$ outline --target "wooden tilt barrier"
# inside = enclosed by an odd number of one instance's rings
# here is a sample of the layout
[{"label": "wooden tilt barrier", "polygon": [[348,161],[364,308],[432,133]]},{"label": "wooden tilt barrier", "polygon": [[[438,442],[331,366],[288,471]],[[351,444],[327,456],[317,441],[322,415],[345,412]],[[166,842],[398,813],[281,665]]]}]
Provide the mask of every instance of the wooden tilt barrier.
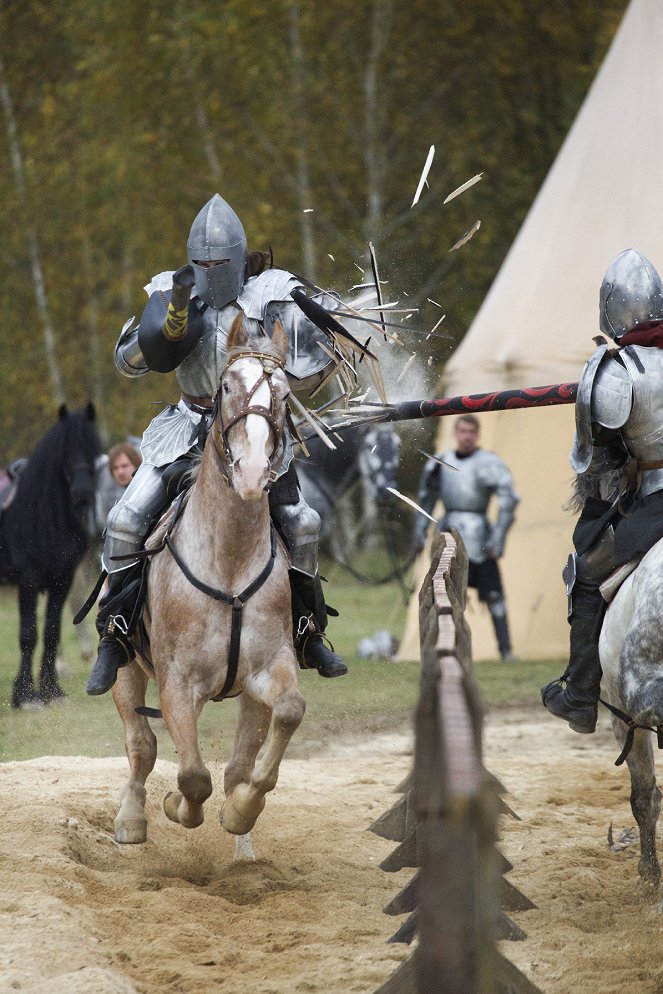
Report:
[{"label": "wooden tilt barrier", "polygon": [[408,867],[419,868],[416,875],[385,909],[386,914],[410,914],[389,941],[417,942],[413,954],[374,994],[542,994],[497,948],[497,939],[526,939],[525,933],[505,913],[535,906],[501,875],[512,868],[495,846],[499,813],[517,817],[500,799],[501,784],[482,765],[482,705],[472,674],[471,637],[465,617],[468,560],[458,533],[441,533],[434,538],[430,569],[419,594],[421,663],[420,696],[415,715],[415,751],[413,771],[400,788],[404,796],[369,828],[377,834],[401,843],[381,864],[386,872]]}]

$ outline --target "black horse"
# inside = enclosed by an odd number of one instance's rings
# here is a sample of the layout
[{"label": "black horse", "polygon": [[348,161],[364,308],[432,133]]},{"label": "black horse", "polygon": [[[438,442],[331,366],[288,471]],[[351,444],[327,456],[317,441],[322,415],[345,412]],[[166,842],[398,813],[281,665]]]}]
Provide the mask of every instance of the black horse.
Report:
[{"label": "black horse", "polygon": [[[21,663],[13,689],[12,706],[16,708],[36,708],[65,696],[57,681],[55,662],[60,636],[62,611],[75,571],[85,552],[94,503],[95,463],[100,453],[100,444],[95,425],[95,412],[92,403],[70,414],[64,404],[59,411],[59,421],[44,434],[19,477],[16,492],[0,518],[0,575],[5,582],[18,586]],[[38,595],[43,592],[47,594],[44,629],[43,650],[38,694],[33,681],[32,660],[37,640],[36,616]]]},{"label": "black horse", "polygon": [[[359,483],[361,487],[359,503],[359,525],[364,539],[376,533],[376,521],[394,501],[387,487],[396,487],[399,464],[400,437],[391,424],[381,424],[366,427],[362,426],[342,431],[340,438],[334,437],[336,449],[330,451],[318,437],[309,438],[306,443],[311,458],[297,460],[297,470],[303,497],[321,516],[321,541],[329,541],[333,552],[338,544],[338,536],[333,535],[334,506]],[[343,527],[345,543],[357,541],[350,537],[353,527]]]}]

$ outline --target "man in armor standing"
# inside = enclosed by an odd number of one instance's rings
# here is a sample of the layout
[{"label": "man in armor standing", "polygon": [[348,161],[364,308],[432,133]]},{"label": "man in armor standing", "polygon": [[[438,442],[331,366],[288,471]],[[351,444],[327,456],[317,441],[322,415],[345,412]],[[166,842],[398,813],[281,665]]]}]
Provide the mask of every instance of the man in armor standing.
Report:
[{"label": "man in armor standing", "polygon": [[598,643],[605,606],[599,587],[615,568],[643,556],[663,535],[663,282],[649,260],[632,248],[621,252],[606,271],[600,290],[600,328],[618,347],[612,348],[600,337],[598,347],[586,364],[579,382],[576,404],[576,434],[570,462],[577,475],[577,491],[584,505],[572,537],[576,552],[570,556],[564,574],[569,598],[570,660],[563,676],[542,688],[542,703],[552,714],[567,721],[574,731],[587,734],[595,731],[601,678]]},{"label": "man in armor standing", "polygon": [[[131,378],[153,371],[175,373],[182,392],[180,402],[163,410],[145,430],[141,447],[143,461],[126,491],[109,514],[102,563],[108,572],[109,590],[101,602],[97,624],[101,637],[98,654],[86,690],[93,695],[105,693],[115,682],[118,669],[134,658],[127,628],[134,602],[124,578],[149,529],[169,501],[167,488],[173,464],[184,459],[202,444],[212,416],[213,399],[226,358],[226,337],[237,314],[241,312],[250,338],[269,336],[277,319],[289,334],[290,352],[285,368],[292,388],[308,388],[320,378],[329,359],[316,341],[327,341],[324,333],[305,316],[297,300],[299,294],[307,309],[338,306],[336,298],[321,293],[314,302],[306,296],[300,280],[285,271],[266,268],[267,254],[248,251],[243,225],[231,207],[217,194],[205,205],[194,220],[188,240],[188,263],[176,271],[158,274],[145,288],[149,298],[138,327],[131,318],[122,329],[115,351],[116,367]],[[288,438],[278,477],[269,492],[271,516],[291,555],[291,581],[295,646],[300,666],[317,669],[321,676],[334,677],[347,673],[346,665],[322,640],[328,616],[316,563],[320,516],[302,499],[292,459],[292,440]]]},{"label": "man in armor standing", "polygon": [[[514,490],[512,476],[504,461],[495,453],[479,448],[479,421],[473,414],[457,417],[454,427],[456,448],[426,462],[420,480],[417,502],[430,514],[439,498],[442,502],[446,513],[439,523],[440,530],[456,529],[463,540],[469,560],[468,586],[477,589],[479,599],[488,604],[501,658],[505,660],[513,660],[502,582],[498,562],[504,551],[506,536],[513,522],[519,499]],[[414,544],[417,552],[423,550],[428,523],[426,518],[419,516],[415,528]],[[489,502],[495,494],[499,510],[496,522],[491,524],[487,514]]]}]

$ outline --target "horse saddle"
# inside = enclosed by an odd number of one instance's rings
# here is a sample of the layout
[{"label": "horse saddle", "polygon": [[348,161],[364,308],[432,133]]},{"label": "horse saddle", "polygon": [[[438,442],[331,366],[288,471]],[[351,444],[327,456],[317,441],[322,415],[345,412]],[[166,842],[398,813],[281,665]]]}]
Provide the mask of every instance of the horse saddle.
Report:
[{"label": "horse saddle", "polygon": [[11,505],[15,497],[21,473],[27,464],[28,460],[25,456],[14,460],[4,469],[0,469],[0,514]]},{"label": "horse saddle", "polygon": [[635,571],[643,557],[638,556],[616,568],[605,581],[601,584],[599,589],[604,601],[608,604],[610,603],[625,580]]}]

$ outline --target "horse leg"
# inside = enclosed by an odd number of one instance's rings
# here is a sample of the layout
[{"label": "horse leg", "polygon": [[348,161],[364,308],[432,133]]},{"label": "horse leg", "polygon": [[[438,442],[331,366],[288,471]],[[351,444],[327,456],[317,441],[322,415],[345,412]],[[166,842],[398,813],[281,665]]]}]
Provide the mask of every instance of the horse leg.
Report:
[{"label": "horse leg", "polygon": [[27,577],[19,584],[18,593],[20,624],[19,638],[21,658],[19,671],[13,685],[12,702],[12,707],[32,710],[43,708],[43,702],[37,694],[34,685],[32,673],[32,659],[37,641],[37,632],[36,621],[38,590],[37,585]]},{"label": "horse leg", "polygon": [[[638,872],[646,889],[654,891],[658,889],[661,878],[661,870],[656,851],[656,829],[661,803],[661,792],[657,786],[651,732],[636,730],[632,748],[626,760],[631,780],[631,808],[639,829],[641,854],[638,866]],[[612,717],[613,731],[617,740],[623,747],[627,735],[626,725],[616,717]]]},{"label": "horse leg", "polygon": [[[227,798],[239,783],[248,783],[259,751],[266,739],[271,721],[271,712],[267,706],[244,693],[238,699],[239,712],[232,754],[227,763],[224,773],[224,790]],[[246,833],[236,836],[235,849],[235,860],[254,860],[255,856],[252,845],[250,834]]]},{"label": "horse leg", "polygon": [[249,680],[245,691],[271,710],[272,714],[270,742],[264,755],[252,771],[247,782],[239,782],[227,797],[221,809],[220,820],[224,829],[233,834],[242,835],[250,831],[265,804],[265,795],[274,788],[277,782],[280,763],[290,739],[302,721],[305,710],[305,702],[297,687],[295,666],[292,650],[282,649],[276,656],[268,671],[263,671],[253,680]]},{"label": "horse leg", "polygon": [[202,698],[194,704],[190,690],[181,683],[169,682],[160,687],[161,708],[166,726],[178,754],[179,766],[177,779],[179,791],[167,793],[163,803],[164,811],[169,819],[187,828],[195,828],[204,822],[203,804],[212,793],[212,783],[210,774],[203,762],[197,738],[197,720],[205,702]]},{"label": "horse leg", "polygon": [[157,741],[146,717],[137,714],[134,708],[145,705],[145,694],[148,678],[138,664],[134,661],[119,671],[117,680],[112,689],[113,699],[124,725],[125,733],[125,751],[130,765],[130,776],[121,793],[120,806],[114,822],[114,834],[117,842],[133,844],[146,842],[147,838],[147,820],[144,812],[146,796],[145,783],[156,762],[157,752]]},{"label": "horse leg", "polygon": [[67,697],[58,682],[56,670],[56,657],[60,639],[61,627],[61,617],[65,601],[65,597],[60,590],[49,590],[47,598],[44,625],[44,642],[40,676],[40,696],[44,703],[49,703]]}]

